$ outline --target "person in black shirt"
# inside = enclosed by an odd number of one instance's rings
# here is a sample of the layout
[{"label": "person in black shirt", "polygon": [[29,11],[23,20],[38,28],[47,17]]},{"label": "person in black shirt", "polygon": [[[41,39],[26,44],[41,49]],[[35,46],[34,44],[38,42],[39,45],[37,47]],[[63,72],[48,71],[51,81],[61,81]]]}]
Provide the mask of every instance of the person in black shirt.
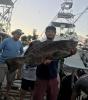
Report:
[{"label": "person in black shirt", "polygon": [[[58,60],[53,61],[47,58],[47,59],[44,60],[43,63],[38,66],[37,67],[36,74],[37,80],[35,84],[34,92],[33,96],[33,100],[43,100],[44,96],[46,95],[48,96],[48,100],[57,100],[57,98],[59,87],[57,86],[61,86],[57,84],[60,84],[59,75],[57,80],[58,63]],[[45,31],[46,37],[47,37],[47,41],[53,41],[54,38],[56,34],[56,28],[53,26],[48,26]]]}]

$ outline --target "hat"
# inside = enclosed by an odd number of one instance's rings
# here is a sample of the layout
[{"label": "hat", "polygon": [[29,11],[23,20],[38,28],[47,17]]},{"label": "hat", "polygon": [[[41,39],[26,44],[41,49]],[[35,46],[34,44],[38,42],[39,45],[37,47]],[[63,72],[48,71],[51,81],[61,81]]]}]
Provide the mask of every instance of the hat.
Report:
[{"label": "hat", "polygon": [[21,29],[16,29],[16,30],[12,32],[12,35],[16,34],[21,35],[23,35],[24,34]]}]

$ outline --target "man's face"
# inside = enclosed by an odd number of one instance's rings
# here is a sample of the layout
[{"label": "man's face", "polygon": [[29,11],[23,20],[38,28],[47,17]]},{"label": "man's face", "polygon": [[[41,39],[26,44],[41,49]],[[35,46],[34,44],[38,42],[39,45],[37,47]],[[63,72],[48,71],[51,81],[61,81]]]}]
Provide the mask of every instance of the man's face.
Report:
[{"label": "man's face", "polygon": [[18,39],[22,36],[19,34],[14,34],[13,38],[15,39],[13,40],[17,40],[15,41],[20,40]]},{"label": "man's face", "polygon": [[52,40],[53,40],[56,34],[56,32],[52,30],[48,30],[45,32],[47,39]]}]

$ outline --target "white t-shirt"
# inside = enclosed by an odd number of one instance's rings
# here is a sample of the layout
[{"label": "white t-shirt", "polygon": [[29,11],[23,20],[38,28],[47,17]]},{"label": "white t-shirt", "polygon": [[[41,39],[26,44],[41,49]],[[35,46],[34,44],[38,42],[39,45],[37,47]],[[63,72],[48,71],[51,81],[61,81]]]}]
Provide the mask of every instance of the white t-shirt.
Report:
[{"label": "white t-shirt", "polygon": [[22,75],[21,73],[22,77],[23,78],[27,80],[30,80],[35,81],[36,79],[36,68],[38,67],[31,67],[28,65],[24,65],[22,68]]}]

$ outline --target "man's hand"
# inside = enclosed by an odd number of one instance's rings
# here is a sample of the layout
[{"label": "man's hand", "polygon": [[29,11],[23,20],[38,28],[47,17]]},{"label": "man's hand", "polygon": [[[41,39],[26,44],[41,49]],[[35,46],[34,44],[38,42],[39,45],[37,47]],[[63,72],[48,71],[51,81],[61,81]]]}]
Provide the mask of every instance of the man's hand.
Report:
[{"label": "man's hand", "polygon": [[71,55],[72,55],[76,54],[77,50],[77,48],[75,48],[71,50]]},{"label": "man's hand", "polygon": [[51,63],[52,60],[50,59],[42,59],[42,63],[44,64],[48,64]]},{"label": "man's hand", "polygon": [[48,59],[47,59],[42,63],[47,64],[51,63],[52,60]]}]

